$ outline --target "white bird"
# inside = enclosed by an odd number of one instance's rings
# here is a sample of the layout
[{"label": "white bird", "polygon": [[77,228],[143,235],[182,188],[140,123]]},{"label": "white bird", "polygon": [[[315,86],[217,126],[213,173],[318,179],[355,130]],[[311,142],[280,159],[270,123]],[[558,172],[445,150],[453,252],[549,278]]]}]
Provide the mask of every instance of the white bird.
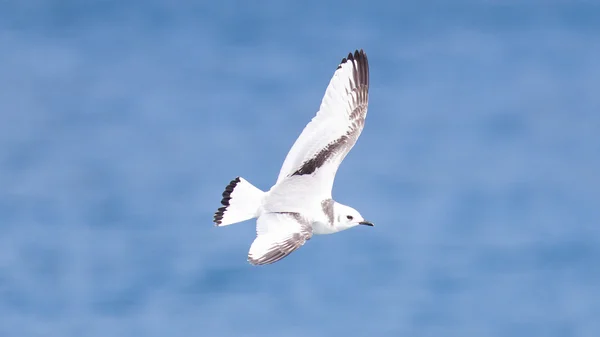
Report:
[{"label": "white bird", "polygon": [[237,177],[229,183],[222,195],[222,205],[214,215],[215,226],[225,226],[257,217],[257,236],[249,249],[248,260],[251,265],[261,265],[273,263],[282,259],[301,246],[315,234],[331,234],[360,225],[374,226],[371,222],[366,221],[357,210],[332,200],[332,189],[335,176],[339,166],[356,142],[363,129],[367,112],[369,84],[369,68],[367,56],[363,50],[356,51],[342,60],[329,83],[317,114],[305,128],[288,153],[282,166],[276,183],[265,193],[241,177]]}]

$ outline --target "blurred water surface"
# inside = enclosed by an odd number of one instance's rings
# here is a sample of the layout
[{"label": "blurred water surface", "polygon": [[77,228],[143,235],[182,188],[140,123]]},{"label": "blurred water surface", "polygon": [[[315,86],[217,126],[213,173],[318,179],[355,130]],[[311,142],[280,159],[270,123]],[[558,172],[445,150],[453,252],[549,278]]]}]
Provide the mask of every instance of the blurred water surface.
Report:
[{"label": "blurred water surface", "polygon": [[[589,1],[518,2],[514,1],[397,2],[319,1],[206,2],[198,1],[38,1],[0,1],[0,336],[287,336],[600,336],[600,100],[600,3]],[[211,222],[225,184],[239,174],[266,191],[274,182],[287,151],[317,109],[326,86],[339,60],[357,47],[367,50],[371,67],[370,109],[365,131],[337,175],[334,198],[355,207],[377,226],[314,239],[280,263],[257,269],[247,264],[246,254],[255,232],[253,221],[217,230]]]}]

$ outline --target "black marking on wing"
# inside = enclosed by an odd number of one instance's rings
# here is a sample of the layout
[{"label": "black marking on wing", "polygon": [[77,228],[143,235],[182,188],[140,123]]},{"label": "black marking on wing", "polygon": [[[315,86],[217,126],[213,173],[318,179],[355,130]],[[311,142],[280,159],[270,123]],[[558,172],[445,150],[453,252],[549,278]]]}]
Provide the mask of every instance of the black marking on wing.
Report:
[{"label": "black marking on wing", "polygon": [[287,256],[294,251],[300,247],[306,242],[307,238],[305,234],[301,233],[294,233],[291,237],[286,240],[275,245],[264,255],[258,258],[254,258],[248,257],[249,262],[254,265],[260,265],[271,264],[280,260]]},{"label": "black marking on wing", "polygon": [[302,225],[302,230],[298,233],[294,233],[286,240],[275,245],[264,255],[257,258],[248,257],[249,262],[254,265],[260,265],[271,264],[280,260],[287,256],[297,249],[304,245],[306,241],[310,240],[312,236],[312,231],[309,226],[311,226],[304,217],[300,213],[294,212],[277,212],[280,214],[284,214],[289,216]]},{"label": "black marking on wing", "polygon": [[221,203],[223,206],[218,209],[214,216],[214,220],[213,221],[217,224],[215,225],[220,225],[224,216],[224,213],[229,205],[229,200],[231,200],[231,194],[235,188],[238,183],[239,183],[241,178],[237,177],[230,182],[225,189],[225,190],[222,194],[223,199],[222,197]]},{"label": "black marking on wing", "polygon": [[347,134],[330,143],[324,148],[320,151],[312,158],[302,164],[300,168],[291,175],[304,175],[313,173],[320,167],[329,159],[333,157],[347,142],[350,136]]},{"label": "black marking on wing", "polygon": [[352,122],[351,127],[347,133],[329,144],[322,149],[313,157],[302,164],[299,169],[289,176],[312,174],[313,173],[347,146],[350,140],[352,145],[357,139],[361,129],[364,125],[365,111],[368,102],[369,80],[370,82],[368,59],[363,49],[354,51],[355,54],[349,53],[347,58],[343,58],[337,69],[341,68],[343,64],[352,61],[353,67],[353,77],[355,85],[351,90],[356,93],[356,98],[352,100],[352,105],[356,108],[350,113],[349,120]]},{"label": "black marking on wing", "polygon": [[[353,61],[358,67],[354,67],[353,78],[354,76],[355,82],[359,87],[365,85],[368,89],[369,83],[369,65],[367,56],[365,52],[361,49],[362,50],[355,50],[354,54],[349,53],[347,57],[342,59],[336,70],[340,69],[343,65],[349,61]],[[360,70],[360,72],[357,71]]]}]

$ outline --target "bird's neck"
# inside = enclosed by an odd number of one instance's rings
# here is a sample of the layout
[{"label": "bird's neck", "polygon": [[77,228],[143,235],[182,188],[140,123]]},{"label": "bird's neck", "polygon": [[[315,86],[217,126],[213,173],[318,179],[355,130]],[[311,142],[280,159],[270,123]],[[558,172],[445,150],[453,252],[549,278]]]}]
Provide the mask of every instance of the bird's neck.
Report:
[{"label": "bird's neck", "polygon": [[331,234],[338,232],[340,229],[331,224],[327,221],[321,220],[317,220],[312,223],[312,227],[313,233],[314,234],[318,235]]}]

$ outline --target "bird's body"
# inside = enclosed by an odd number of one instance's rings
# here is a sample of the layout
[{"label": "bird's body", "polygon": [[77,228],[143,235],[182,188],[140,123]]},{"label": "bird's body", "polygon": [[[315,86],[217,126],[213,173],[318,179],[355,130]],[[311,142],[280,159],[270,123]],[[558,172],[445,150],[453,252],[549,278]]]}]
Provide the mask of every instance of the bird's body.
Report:
[{"label": "bird's body", "polygon": [[327,89],[318,113],[305,128],[290,150],[283,164],[277,181],[269,191],[263,192],[239,176],[231,181],[223,193],[222,206],[215,214],[214,221],[217,226],[224,226],[250,219],[257,218],[257,236],[249,250],[248,261],[252,264],[257,265],[273,263],[283,258],[301,246],[314,235],[335,233],[362,224],[373,225],[363,219],[359,212],[348,206],[335,202],[330,195],[337,169],[362,132],[367,112],[369,80],[368,60],[365,53],[361,50],[344,58],[338,67]]}]

